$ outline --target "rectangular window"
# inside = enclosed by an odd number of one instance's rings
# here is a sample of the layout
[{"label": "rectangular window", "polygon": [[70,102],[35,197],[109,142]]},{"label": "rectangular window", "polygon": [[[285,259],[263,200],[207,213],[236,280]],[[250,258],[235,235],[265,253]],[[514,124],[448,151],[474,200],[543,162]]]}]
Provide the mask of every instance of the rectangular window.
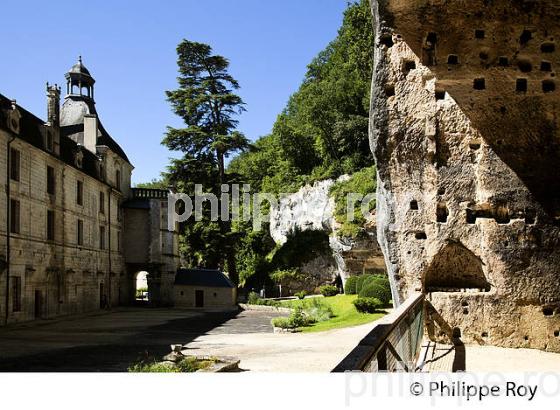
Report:
[{"label": "rectangular window", "polygon": [[21,290],[21,277],[19,277],[13,276],[12,278],[11,276],[12,290],[11,288],[12,294],[12,310],[13,312],[17,312],[21,311],[22,306],[21,295],[22,297]]},{"label": "rectangular window", "polygon": [[105,242],[106,230],[105,226],[100,226],[99,229],[99,248],[103,250],[104,248],[105,250]]},{"label": "rectangular window", "polygon": [[17,149],[11,148],[10,151],[10,175],[11,179],[15,181],[19,181],[20,179],[20,153]]},{"label": "rectangular window", "polygon": [[55,240],[55,214],[53,210],[48,210],[47,213],[47,240],[51,241]]},{"label": "rectangular window", "polygon": [[77,223],[77,244],[81,246],[83,245],[84,239],[84,235],[83,222],[82,220],[78,220]]},{"label": "rectangular window", "polygon": [[19,234],[20,232],[20,202],[14,199],[10,200],[10,232],[12,233]]},{"label": "rectangular window", "polygon": [[77,181],[76,192],[76,203],[79,205],[83,205],[83,182],[81,181]]},{"label": "rectangular window", "polygon": [[53,195],[55,194],[56,185],[55,184],[55,171],[53,167],[47,166],[47,193]]},{"label": "rectangular window", "polygon": [[105,213],[105,196],[103,191],[100,191],[99,196],[99,211],[102,215],[103,214]]},{"label": "rectangular window", "polygon": [[121,174],[120,170],[116,170],[116,188],[117,190],[121,190]]}]

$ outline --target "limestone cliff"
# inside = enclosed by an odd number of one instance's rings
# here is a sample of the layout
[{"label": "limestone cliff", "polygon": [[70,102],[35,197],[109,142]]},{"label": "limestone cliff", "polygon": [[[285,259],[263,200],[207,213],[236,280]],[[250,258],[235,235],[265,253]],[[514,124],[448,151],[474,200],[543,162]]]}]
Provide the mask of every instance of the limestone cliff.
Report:
[{"label": "limestone cliff", "polygon": [[560,62],[556,41],[560,36],[560,1],[510,0],[372,0],[376,36],[370,129],[370,138],[378,171],[377,228],[379,242],[384,254],[396,301],[402,302],[412,291],[424,291],[451,326],[460,328],[466,341],[505,346],[537,348],[560,352],[560,179],[559,96],[555,71]]},{"label": "limestone cliff", "polygon": [[[337,235],[337,229],[339,225],[333,216],[335,205],[334,200],[329,194],[330,189],[336,181],[331,179],[317,182],[312,186],[308,185],[302,188],[297,192],[282,198],[277,209],[272,209],[270,219],[270,234],[277,244],[284,244],[290,234],[297,231],[318,230],[326,232],[329,236],[330,253],[318,257],[301,267],[302,270],[321,278],[324,283],[331,282],[339,275],[343,283],[348,276],[372,271],[385,272],[383,256],[378,247],[375,235],[375,226],[367,228],[364,235],[359,238],[353,238]],[[346,180],[349,176],[342,176],[338,180]]]}]

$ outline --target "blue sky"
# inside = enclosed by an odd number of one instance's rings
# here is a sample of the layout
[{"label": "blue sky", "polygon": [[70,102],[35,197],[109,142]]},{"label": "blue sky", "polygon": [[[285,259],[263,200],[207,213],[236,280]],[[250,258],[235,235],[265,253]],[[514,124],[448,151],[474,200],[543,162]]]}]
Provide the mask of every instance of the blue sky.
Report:
[{"label": "blue sky", "polygon": [[284,106],[289,96],[297,89],[312,58],[334,38],[341,23],[346,0],[272,0],[94,1],[23,1],[3,2],[0,30],[2,41],[2,58],[0,62],[0,93],[17,100],[20,105],[42,118],[46,116],[45,82],[64,84],[64,74],[76,61],[78,55],[82,55],[84,63],[96,80],[95,96],[97,109],[104,126],[126,151],[135,168],[133,182],[142,182],[157,178],[173,154],[160,144],[167,125],[181,126],[180,120],[172,114],[163,91],[176,88],[176,46],[184,38],[210,44],[216,52],[230,59],[231,72],[241,85],[240,93],[247,105],[247,112],[240,117],[239,129],[253,140],[269,132],[277,115]]}]

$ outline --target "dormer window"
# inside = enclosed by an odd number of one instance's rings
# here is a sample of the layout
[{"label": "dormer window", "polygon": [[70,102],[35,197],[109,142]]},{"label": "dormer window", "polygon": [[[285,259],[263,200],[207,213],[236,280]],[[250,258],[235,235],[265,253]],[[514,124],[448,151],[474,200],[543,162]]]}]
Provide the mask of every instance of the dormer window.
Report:
[{"label": "dormer window", "polygon": [[81,169],[83,165],[83,154],[81,151],[77,151],[75,155],[75,166]]},{"label": "dormer window", "polygon": [[20,126],[21,114],[15,102],[16,101],[12,101],[12,108],[9,114],[8,113],[9,117],[7,123],[11,131],[16,134],[19,134],[20,130]]}]

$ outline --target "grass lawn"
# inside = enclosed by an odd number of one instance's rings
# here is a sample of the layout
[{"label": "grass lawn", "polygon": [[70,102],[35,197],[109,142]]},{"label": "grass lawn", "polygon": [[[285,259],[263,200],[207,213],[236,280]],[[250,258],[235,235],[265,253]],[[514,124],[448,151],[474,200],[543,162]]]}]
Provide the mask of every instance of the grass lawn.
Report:
[{"label": "grass lawn", "polygon": [[[342,294],[330,297],[320,298],[321,301],[329,305],[334,313],[334,317],[326,321],[316,323],[308,327],[301,328],[301,332],[314,332],[346,327],[359,325],[374,321],[387,314],[383,312],[371,314],[358,312],[352,303],[353,300],[357,298],[357,295],[347,295]],[[282,306],[290,307],[301,306],[307,303],[309,299],[301,300],[293,300],[281,302]]]}]

